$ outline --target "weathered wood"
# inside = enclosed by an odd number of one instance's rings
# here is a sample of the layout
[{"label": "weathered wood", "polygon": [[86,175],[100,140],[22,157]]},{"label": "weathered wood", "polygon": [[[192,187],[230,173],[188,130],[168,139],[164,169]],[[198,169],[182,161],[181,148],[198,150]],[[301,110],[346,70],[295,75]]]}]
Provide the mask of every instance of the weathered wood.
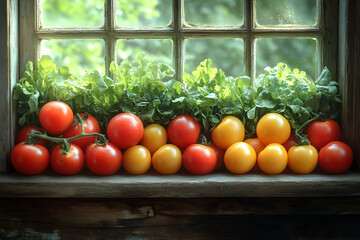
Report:
[{"label": "weathered wood", "polygon": [[[127,238],[166,239],[232,239],[240,237],[246,239],[288,239],[311,238],[332,239],[336,238],[347,239],[358,239],[360,235],[358,228],[360,221],[358,217],[359,211],[359,198],[263,198],[177,199],[126,199],[16,199],[0,199],[0,239],[123,239]],[[142,211],[150,206],[154,214],[149,216]],[[351,208],[356,210],[351,212]]]},{"label": "weathered wood", "polygon": [[68,197],[113,198],[145,198],[168,197],[172,198],[219,197],[269,197],[322,196],[360,196],[360,173],[349,173],[341,175],[329,175],[321,173],[316,173],[305,175],[298,175],[290,173],[285,173],[273,176],[260,173],[251,173],[243,175],[235,175],[228,173],[215,173],[204,176],[199,176],[188,174],[184,172],[170,176],[162,176],[152,171],[142,176],[128,174],[122,171],[115,175],[103,177],[95,175],[85,171],[80,174],[73,176],[60,176],[50,172],[37,176],[23,176],[15,173],[0,175],[0,196],[7,197],[57,197],[64,198]]},{"label": "weathered wood", "polygon": [[0,152],[2,153],[0,157],[0,172],[6,172],[8,169],[8,161],[10,154],[10,150],[14,143],[15,129],[15,107],[12,98],[12,90],[18,78],[18,6],[17,1],[12,1],[9,0],[0,2],[0,34],[1,38],[0,43],[0,78],[2,82],[0,90],[0,103],[1,109],[0,126],[1,130],[0,135]]},{"label": "weathered wood", "polygon": [[339,30],[340,28],[339,41],[339,81],[343,103],[342,104],[341,124],[342,130],[342,136],[345,142],[350,145],[354,153],[354,158],[357,163],[358,169],[360,169],[360,146],[359,142],[360,130],[360,70],[360,20],[359,16],[360,12],[360,2],[355,0],[340,1],[340,16],[341,14]]}]

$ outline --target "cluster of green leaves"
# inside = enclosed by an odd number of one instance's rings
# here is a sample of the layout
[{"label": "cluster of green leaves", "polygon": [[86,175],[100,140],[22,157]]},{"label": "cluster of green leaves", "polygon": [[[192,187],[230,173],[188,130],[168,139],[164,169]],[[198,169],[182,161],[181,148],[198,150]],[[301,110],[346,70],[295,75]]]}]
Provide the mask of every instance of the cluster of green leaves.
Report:
[{"label": "cluster of green leaves", "polygon": [[340,100],[338,90],[338,84],[330,79],[330,71],[325,67],[319,78],[314,82],[306,77],[306,73],[296,69],[292,71],[285,64],[280,63],[274,68],[266,68],[265,73],[260,75],[253,84],[248,76],[236,77],[226,76],[224,72],[212,67],[212,61],[208,59],[204,60],[191,74],[184,73],[182,82],[172,79],[174,71],[171,67],[165,64],[155,64],[140,54],[135,61],[123,61],[120,65],[111,64],[110,71],[115,77],[101,76],[98,71],[87,73],[80,79],[69,73],[68,67],[57,68],[49,56],[44,56],[37,62],[36,71],[31,61],[27,64],[24,76],[16,85],[14,91],[14,97],[18,104],[17,110],[20,116],[19,125],[38,124],[38,112],[45,103],[56,100],[65,102],[73,109],[74,113],[88,113],[96,117],[103,129],[113,116],[122,112],[131,112],[140,117],[144,124],[156,123],[166,126],[176,116],[180,114],[188,114],[192,116],[202,124],[203,141],[208,141],[210,130],[220,122],[225,115],[232,115],[241,119],[245,126],[247,137],[254,136],[258,120],[266,113],[275,112],[282,114],[287,118],[299,137],[304,134],[304,127],[312,120],[317,118],[332,119],[338,117]]}]

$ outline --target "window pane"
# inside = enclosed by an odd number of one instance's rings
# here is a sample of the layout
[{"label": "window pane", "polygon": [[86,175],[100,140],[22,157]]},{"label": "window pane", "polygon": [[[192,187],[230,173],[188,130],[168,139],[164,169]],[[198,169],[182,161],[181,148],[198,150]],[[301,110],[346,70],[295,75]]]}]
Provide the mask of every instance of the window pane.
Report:
[{"label": "window pane", "polygon": [[67,28],[72,27],[100,27],[104,25],[104,0],[90,0],[86,1],[80,0],[41,0],[42,21],[42,25],[46,27],[63,27]]},{"label": "window pane", "polygon": [[317,61],[316,56],[316,40],[308,38],[265,38],[261,39],[256,39],[256,76],[262,73],[265,67],[269,66],[272,67],[276,66],[277,63],[282,62],[287,64],[291,68],[297,68],[306,72],[308,76],[314,79],[316,72]]},{"label": "window pane", "polygon": [[172,0],[134,0],[130,1],[126,0],[116,0],[116,4],[117,8],[116,12],[117,20],[117,26],[122,27],[164,27],[170,24],[171,19],[172,7]]},{"label": "window pane", "polygon": [[172,41],[167,39],[137,39],[133,40],[117,40],[117,62],[118,64],[122,61],[125,60],[134,61],[139,54],[143,53],[150,59],[155,62],[160,63],[164,63],[172,66]]},{"label": "window pane", "polygon": [[185,70],[185,71],[190,73],[195,70],[198,65],[205,59],[210,58],[213,63],[213,67],[219,68],[223,70],[227,76],[234,76],[245,75],[244,50],[244,43],[242,39],[221,39],[217,38],[215,39],[192,39],[186,40]]},{"label": "window pane", "polygon": [[57,66],[65,66],[69,67],[71,73],[81,75],[85,73],[85,70],[90,71],[97,70],[103,75],[105,72],[105,45],[103,40],[82,40],[70,39],[62,40],[43,40],[41,43],[41,55],[50,55]]},{"label": "window pane", "polygon": [[244,11],[244,0],[214,0],[210,1],[202,0],[185,0],[184,2],[185,16],[186,23],[193,24],[202,26],[206,25],[211,26],[222,26],[243,25]]},{"label": "window pane", "polygon": [[257,23],[264,26],[285,25],[302,25],[313,26],[317,24],[317,0],[271,0],[273,1],[265,0],[256,0],[256,17]]}]

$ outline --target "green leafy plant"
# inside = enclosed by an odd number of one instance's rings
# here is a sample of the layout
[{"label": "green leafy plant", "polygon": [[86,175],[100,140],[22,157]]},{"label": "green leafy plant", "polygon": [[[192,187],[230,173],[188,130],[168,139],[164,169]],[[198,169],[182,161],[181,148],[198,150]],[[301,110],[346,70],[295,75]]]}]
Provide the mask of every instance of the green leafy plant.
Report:
[{"label": "green leafy plant", "polygon": [[247,138],[255,135],[257,122],[265,114],[271,112],[280,113],[288,119],[298,138],[304,143],[306,142],[305,127],[311,121],[318,118],[329,119],[334,119],[338,117],[340,100],[337,82],[331,81],[329,69],[325,68],[317,80],[313,81],[306,77],[306,73],[297,69],[291,70],[287,65],[280,63],[273,68],[267,67],[264,72],[251,85],[251,79],[246,76],[235,77],[226,76],[224,72],[212,67],[212,62],[209,58],[205,60],[190,74],[185,72],[181,82],[173,79],[174,71],[171,67],[165,64],[154,63],[143,55],[139,55],[135,61],[123,61],[119,65],[111,64],[110,71],[115,77],[103,76],[97,71],[84,74],[80,79],[70,73],[67,67],[57,68],[49,56],[43,56],[37,63],[34,70],[33,63],[29,62],[24,73],[24,77],[19,80],[14,89],[14,98],[18,103],[19,125],[39,124],[37,116],[40,109],[47,102],[56,100],[65,102],[72,108],[75,113],[88,113],[96,117],[103,130],[113,116],[122,112],[130,112],[136,114],[145,124],[156,123],[166,126],[176,116],[182,114],[189,114],[202,124],[202,142],[208,142],[210,138],[210,131],[227,115],[232,115],[241,119],[245,126]]}]

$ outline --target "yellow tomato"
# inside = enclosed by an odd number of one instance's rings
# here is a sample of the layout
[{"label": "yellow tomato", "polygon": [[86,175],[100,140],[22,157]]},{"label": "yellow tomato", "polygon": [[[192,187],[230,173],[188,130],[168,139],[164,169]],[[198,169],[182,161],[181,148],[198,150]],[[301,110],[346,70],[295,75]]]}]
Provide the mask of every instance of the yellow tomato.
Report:
[{"label": "yellow tomato", "polygon": [[159,148],[167,143],[167,133],[165,128],[158,124],[151,124],[144,128],[143,136],[140,142],[140,144],[144,146],[149,150],[151,154],[154,154]]},{"label": "yellow tomato", "polygon": [[288,160],[288,156],[285,148],[280,144],[276,143],[272,143],[272,144],[267,145],[264,150],[259,153],[258,158],[258,165],[261,170],[265,173],[270,174],[278,174],[284,171],[287,165]]},{"label": "yellow tomato", "polygon": [[239,142],[232,144],[226,151],[224,157],[224,162],[227,169],[231,172],[235,174],[243,174],[250,171],[254,166],[256,162],[256,153],[252,146],[247,143],[243,142]]},{"label": "yellow tomato", "polygon": [[143,174],[147,172],[150,168],[151,166],[151,155],[148,149],[143,146],[139,145],[138,145],[131,147],[126,150],[123,155],[123,166],[125,170],[129,173],[134,174]]},{"label": "yellow tomato", "polygon": [[237,117],[231,116],[226,116],[221,122],[221,123],[212,130],[211,134],[213,143],[217,146],[223,149],[227,149],[229,147],[234,143],[243,141],[245,134],[245,129],[243,123]]},{"label": "yellow tomato", "polygon": [[254,149],[257,155],[258,157],[258,155],[265,147],[265,145],[257,138],[250,138],[243,141],[245,142],[252,146]]},{"label": "yellow tomato", "polygon": [[306,174],[311,172],[316,168],[318,161],[318,153],[316,149],[312,145],[308,145],[306,146],[294,146],[289,149],[288,154],[288,165],[291,170],[296,173],[301,174]]},{"label": "yellow tomato", "polygon": [[181,168],[182,164],[182,156],[181,152],[178,147],[172,144],[167,144],[162,146],[153,154],[152,159],[152,164],[154,168],[158,173],[163,174],[173,174],[177,172]]},{"label": "yellow tomato", "polygon": [[259,120],[259,121],[257,125],[256,130],[257,135],[261,142],[267,145],[271,143],[278,143],[282,144],[282,143],[286,142],[290,135],[291,131],[291,127],[289,123],[286,118],[285,118],[281,115],[277,113],[269,113],[265,115]]}]

